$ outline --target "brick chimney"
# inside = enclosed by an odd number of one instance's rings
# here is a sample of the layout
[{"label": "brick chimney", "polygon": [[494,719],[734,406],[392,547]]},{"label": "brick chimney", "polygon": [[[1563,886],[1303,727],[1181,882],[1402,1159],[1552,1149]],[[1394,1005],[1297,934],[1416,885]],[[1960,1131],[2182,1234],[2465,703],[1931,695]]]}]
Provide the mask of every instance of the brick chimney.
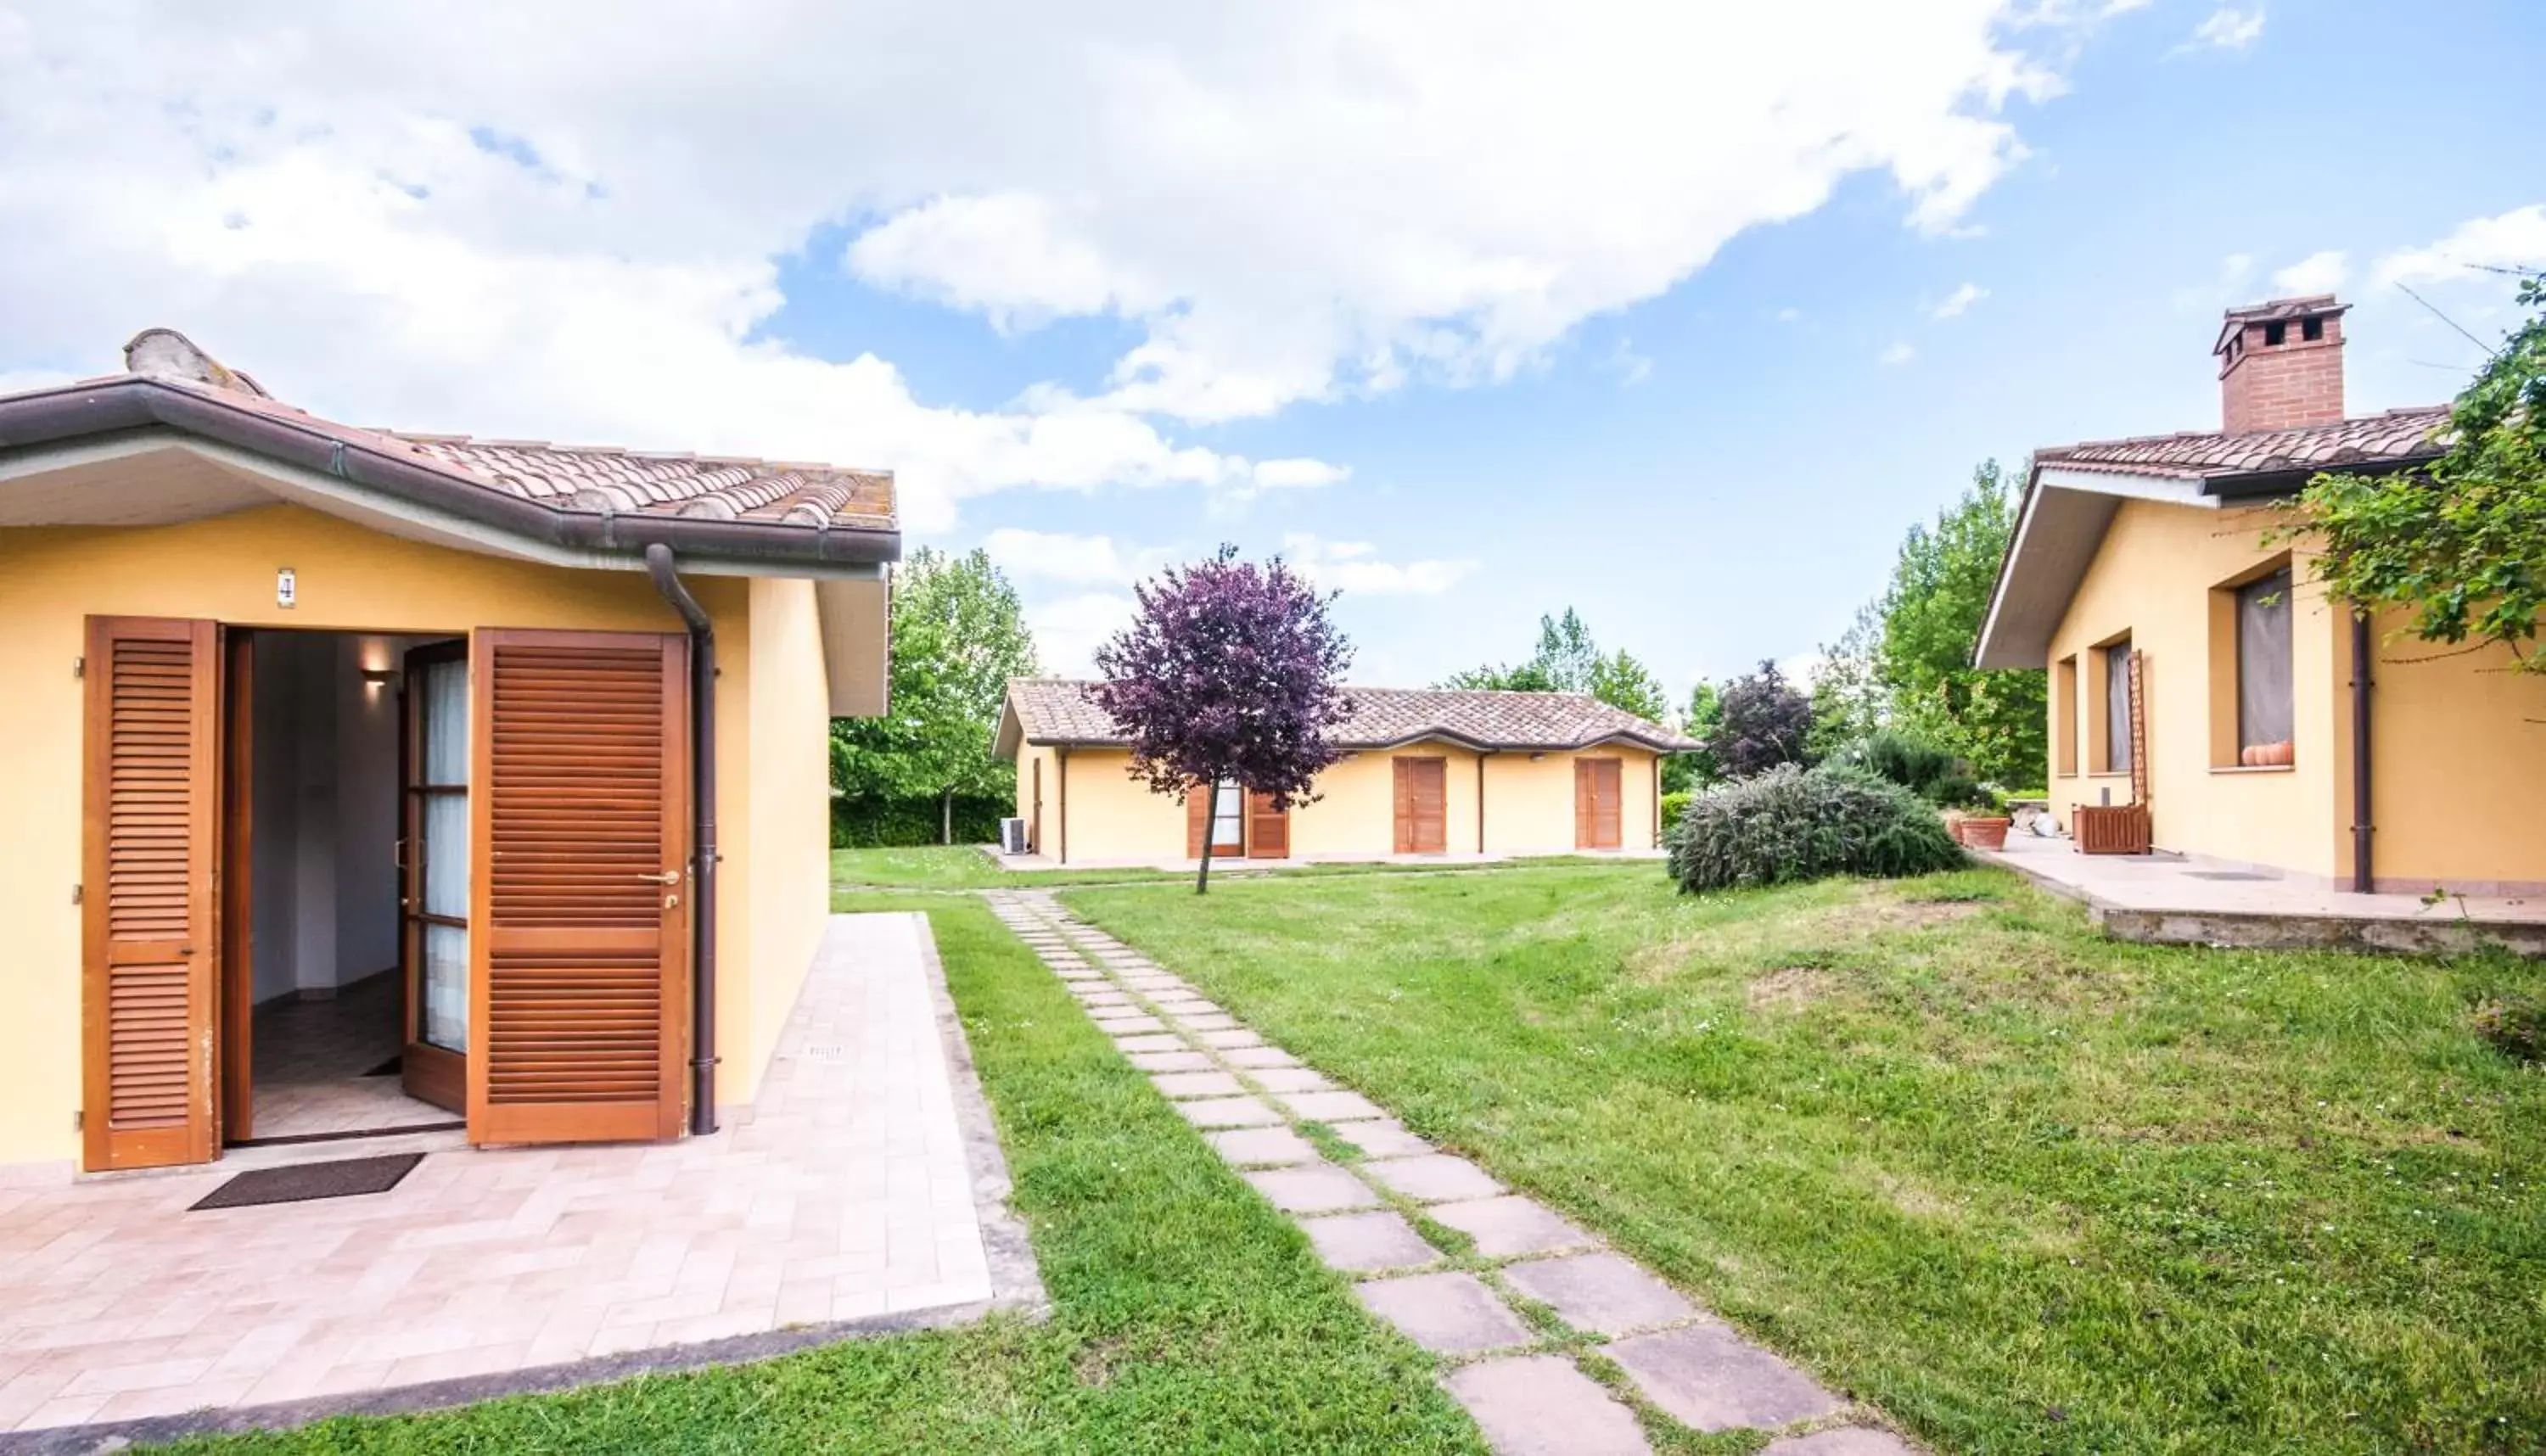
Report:
[{"label": "brick chimney", "polygon": [[2214,352],[2221,362],[2223,430],[2230,435],[2262,432],[2338,422],[2344,418],[2341,316],[2347,309],[2331,295],[2281,300],[2228,310]]}]

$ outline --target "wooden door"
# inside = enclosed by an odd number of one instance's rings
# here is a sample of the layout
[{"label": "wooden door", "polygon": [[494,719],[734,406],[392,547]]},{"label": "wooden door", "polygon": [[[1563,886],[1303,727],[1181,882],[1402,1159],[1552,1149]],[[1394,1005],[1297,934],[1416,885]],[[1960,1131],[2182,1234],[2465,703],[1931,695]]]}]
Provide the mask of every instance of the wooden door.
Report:
[{"label": "wooden door", "polygon": [[1395,852],[1406,854],[1438,854],[1446,851],[1446,760],[1440,757],[1400,757],[1394,759],[1395,818]]},{"label": "wooden door", "polygon": [[1250,791],[1246,796],[1245,854],[1250,858],[1286,858],[1290,855],[1288,806],[1277,806],[1271,796]]},{"label": "wooden door", "polygon": [[1621,761],[1614,758],[1576,759],[1574,763],[1576,848],[1608,850],[1620,848],[1622,805]]},{"label": "wooden door", "polygon": [[219,650],[217,627],[210,621],[94,617],[87,620],[83,904],[84,1157],[92,1171],[205,1161],[216,1155],[215,1061],[219,975],[216,869],[219,838]]},{"label": "wooden door", "polygon": [[1028,836],[1028,849],[1031,854],[1041,855],[1043,846],[1042,832],[1043,816],[1042,760],[1039,756],[1032,759],[1032,787],[1030,826]]},{"label": "wooden door", "polygon": [[400,1076],[405,1092],[422,1101],[465,1114],[467,1103],[467,1061],[470,1038],[470,723],[472,712],[467,642],[455,641],[411,649],[405,656],[400,761],[401,826],[398,846],[401,967],[405,995]]},{"label": "wooden door", "polygon": [[682,1122],[682,1067],[688,1028],[689,772],[687,638],[676,635],[480,629],[470,641],[471,726],[470,1044],[467,1061],[469,1138],[475,1143],[539,1143],[675,1138]]},{"label": "wooden door", "polygon": [[1235,784],[1224,782],[1215,797],[1209,786],[1196,787],[1187,791],[1187,858],[1200,858],[1206,835],[1216,830],[1212,842],[1213,858],[1243,857],[1249,852],[1245,829],[1244,794]]}]

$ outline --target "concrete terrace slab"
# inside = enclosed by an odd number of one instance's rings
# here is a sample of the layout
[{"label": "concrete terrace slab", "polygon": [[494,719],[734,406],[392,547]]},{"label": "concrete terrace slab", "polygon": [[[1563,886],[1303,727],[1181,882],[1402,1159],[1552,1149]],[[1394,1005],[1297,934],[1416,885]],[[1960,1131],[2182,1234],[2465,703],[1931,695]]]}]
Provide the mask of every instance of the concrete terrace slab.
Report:
[{"label": "concrete terrace slab", "polygon": [[1242,1096],[1246,1090],[1233,1073],[1196,1071],[1153,1073],[1152,1083],[1163,1095],[1178,1099],[1200,1097]]},{"label": "concrete terrace slab", "polygon": [[1295,1069],[1302,1066],[1298,1059],[1277,1048],[1259,1045],[1250,1045],[1231,1048],[1222,1048],[1219,1052],[1219,1060],[1233,1068],[1250,1071],[1274,1069]]},{"label": "concrete terrace slab", "polygon": [[1266,1069],[1249,1071],[1248,1076],[1267,1092],[1288,1093],[1336,1090],[1335,1084],[1318,1072],[1303,1068]]},{"label": "concrete terrace slab", "polygon": [[1573,1328],[1616,1336],[1635,1330],[1693,1319],[1700,1313],[1686,1298],[1629,1260],[1614,1253],[1600,1252],[1521,1262],[1504,1266],[1500,1275],[1516,1292],[1550,1306]]},{"label": "concrete terrace slab", "polygon": [[1367,1174],[1393,1191],[1421,1202],[1436,1202],[1486,1197],[1502,1192],[1501,1185],[1470,1161],[1446,1155],[1435,1154],[1368,1163]]},{"label": "concrete terrace slab", "polygon": [[[159,1441],[189,1429],[293,1422],[346,1408],[398,1409],[781,1352],[876,1328],[964,1321],[995,1306],[1034,1307],[1043,1297],[1023,1231],[1003,1209],[1008,1179],[921,914],[833,916],[751,1107],[726,1109],[720,1133],[670,1144],[432,1151],[405,1180],[382,1195],[200,1212],[187,1208],[244,1165],[10,1190],[0,1209],[0,1432],[95,1423],[61,1440],[89,1450],[110,1433]],[[374,1150],[357,1141],[319,1146],[312,1160],[360,1156]],[[105,1298],[112,1321],[79,1315]]]},{"label": "concrete terrace slab", "polygon": [[1321,1160],[1315,1146],[1284,1126],[1225,1130],[1207,1133],[1207,1140],[1230,1162],[1239,1165],[1303,1164]]},{"label": "concrete terrace slab", "polygon": [[1458,1354],[1530,1343],[1530,1332],[1476,1275],[1454,1271],[1372,1281],[1357,1286],[1355,1292],[1365,1305],[1418,1344],[1437,1353]]},{"label": "concrete terrace slab", "polygon": [[1441,1256],[1401,1216],[1392,1211],[1377,1211],[1309,1219],[1302,1224],[1321,1259],[1331,1267],[1347,1272],[1366,1273],[1387,1269],[1414,1267],[1437,1262]]},{"label": "concrete terrace slab", "polygon": [[1205,1045],[1216,1049],[1231,1050],[1263,1046],[1263,1040],[1257,1033],[1242,1028],[1197,1032],[1195,1039]]},{"label": "concrete terrace slab", "polygon": [[1652,1450],[1633,1413],[1569,1361],[1557,1356],[1531,1355],[1483,1360],[1452,1371],[1443,1384],[1473,1415],[1496,1456],[1639,1456]]},{"label": "concrete terrace slab", "polygon": [[1115,1039],[1117,1048],[1126,1054],[1145,1053],[1165,1053],[1191,1050],[1183,1038],[1172,1033],[1130,1033]]},{"label": "concrete terrace slab", "polygon": [[1438,1204],[1424,1210],[1429,1219],[1471,1236],[1481,1256],[1498,1258],[1585,1245],[1595,1242],[1586,1234],[1530,1199],[1514,1195]]},{"label": "concrete terrace slab", "polygon": [[1152,1073],[1212,1071],[1216,1065],[1206,1053],[1187,1050],[1136,1052],[1127,1054],[1127,1059],[1136,1069]]},{"label": "concrete terrace slab", "polygon": [[1230,1096],[1198,1099],[1175,1104],[1178,1111],[1197,1127],[1207,1129],[1277,1125],[1284,1121],[1278,1111],[1260,1100],[1249,1096]]},{"label": "concrete terrace slab", "polygon": [[[1428,1156],[1436,1152],[1431,1146],[1393,1119],[1377,1119],[1346,1122],[1332,1125],[1333,1134],[1359,1150],[1366,1158],[1378,1159]],[[1276,1073],[1250,1073],[1259,1079]]]},{"label": "concrete terrace slab", "polygon": [[1278,1098],[1293,1114],[1306,1119],[1330,1123],[1358,1119],[1379,1119],[1387,1116],[1386,1111],[1359,1093],[1348,1091],[1319,1091],[1287,1094]]},{"label": "concrete terrace slab", "polygon": [[1712,1323],[1613,1342],[1603,1351],[1625,1370],[1641,1392],[1664,1412],[1701,1432],[1747,1427],[1770,1428],[1833,1413],[1841,1403],[1794,1366],[1738,1336],[1728,1326]]},{"label": "concrete terrace slab", "polygon": [[1369,1208],[1381,1202],[1375,1193],[1344,1170],[1330,1164],[1320,1163],[1246,1172],[1242,1176],[1280,1210],[1292,1214],[1317,1214]]},{"label": "concrete terrace slab", "polygon": [[2021,873],[2047,889],[2086,903],[2091,918],[2116,938],[2157,943],[2228,945],[2264,948],[2342,948],[2446,953],[2494,942],[2530,956],[2546,955],[2546,896],[2469,895],[2427,904],[2418,894],[2359,894],[2302,875],[2184,855],[2080,855],[2072,841],[2010,834],[2002,851],[1974,851],[1979,857]]}]

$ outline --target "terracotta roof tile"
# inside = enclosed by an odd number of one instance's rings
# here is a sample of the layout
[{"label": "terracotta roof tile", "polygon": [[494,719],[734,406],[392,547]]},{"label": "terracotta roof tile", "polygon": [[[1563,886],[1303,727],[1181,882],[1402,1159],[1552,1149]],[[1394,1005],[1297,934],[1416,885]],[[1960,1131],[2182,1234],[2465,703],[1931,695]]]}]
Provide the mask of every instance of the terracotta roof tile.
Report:
[{"label": "terracotta roof tile", "polygon": [[2122,473],[2166,475],[2196,479],[2293,470],[2335,469],[2345,465],[2426,458],[2442,453],[2432,437],[2447,421],[2446,405],[2391,410],[2379,415],[2315,426],[2242,434],[2187,433],[2079,444],[2037,451],[2036,466]]},{"label": "terracotta roof tile", "polygon": [[[1698,741],[1583,695],[1481,690],[1410,690],[1347,687],[1352,710],[1332,737],[1343,748],[1378,748],[1438,736],[1500,749],[1561,750],[1621,738],[1661,751],[1694,751]],[[1090,697],[1091,680],[1014,679],[1008,683],[1008,697],[1026,741],[1088,744],[1127,742],[1128,738]]]}]

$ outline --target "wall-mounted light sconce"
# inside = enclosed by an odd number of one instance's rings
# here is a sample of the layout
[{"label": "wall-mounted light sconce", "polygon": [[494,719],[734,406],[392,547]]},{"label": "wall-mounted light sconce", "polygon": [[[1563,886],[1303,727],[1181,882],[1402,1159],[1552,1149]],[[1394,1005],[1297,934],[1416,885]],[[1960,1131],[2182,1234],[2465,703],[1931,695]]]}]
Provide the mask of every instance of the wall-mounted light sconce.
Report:
[{"label": "wall-mounted light sconce", "polygon": [[1533,762],[1543,761],[1548,755],[1545,751],[1534,751],[1529,754],[1529,760]]},{"label": "wall-mounted light sconce", "polygon": [[394,681],[397,676],[396,670],[391,668],[363,668],[360,675],[368,689],[377,690]]}]

